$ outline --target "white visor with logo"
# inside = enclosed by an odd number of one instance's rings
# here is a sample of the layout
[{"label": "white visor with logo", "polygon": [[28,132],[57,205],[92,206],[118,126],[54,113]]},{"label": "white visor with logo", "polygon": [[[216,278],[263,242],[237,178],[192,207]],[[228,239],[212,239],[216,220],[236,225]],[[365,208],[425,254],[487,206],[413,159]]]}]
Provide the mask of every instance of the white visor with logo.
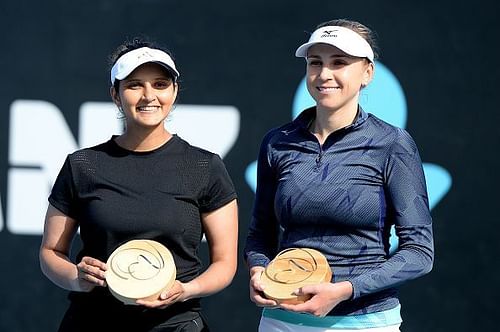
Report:
[{"label": "white visor with logo", "polygon": [[163,66],[174,76],[175,81],[180,75],[176,68],[174,61],[168,54],[163,51],[146,47],[142,47],[126,53],[120,57],[112,67],[110,77],[112,86],[115,82],[115,80],[121,80],[125,78],[138,67],[143,64],[150,62],[158,63]]},{"label": "white visor with logo", "polygon": [[334,46],[349,55],[357,57],[366,58],[373,63],[374,61],[374,54],[372,49],[368,42],[359,34],[348,28],[337,26],[327,26],[316,29],[312,34],[308,42],[300,46],[295,53],[296,57],[307,57],[308,49],[315,44],[322,43]]}]

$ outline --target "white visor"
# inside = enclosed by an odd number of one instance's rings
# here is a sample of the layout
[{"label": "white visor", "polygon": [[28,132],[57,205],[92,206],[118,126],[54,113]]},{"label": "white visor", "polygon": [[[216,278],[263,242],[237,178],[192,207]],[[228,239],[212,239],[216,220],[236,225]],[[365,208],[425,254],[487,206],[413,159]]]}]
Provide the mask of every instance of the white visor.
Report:
[{"label": "white visor", "polygon": [[113,66],[111,70],[111,83],[113,86],[116,80],[122,80],[132,73],[136,68],[145,63],[152,62],[157,63],[163,66],[174,76],[175,81],[180,75],[175,66],[175,64],[171,57],[166,53],[160,50],[147,47],[142,47],[126,53],[119,58]]},{"label": "white visor", "polygon": [[300,46],[295,53],[296,57],[307,57],[307,53],[309,48],[314,45],[320,43],[331,45],[336,47],[345,53],[352,56],[365,58],[369,59],[373,64],[374,60],[374,54],[372,49],[368,42],[359,34],[348,28],[337,26],[326,26],[318,29],[313,32],[308,42]]}]

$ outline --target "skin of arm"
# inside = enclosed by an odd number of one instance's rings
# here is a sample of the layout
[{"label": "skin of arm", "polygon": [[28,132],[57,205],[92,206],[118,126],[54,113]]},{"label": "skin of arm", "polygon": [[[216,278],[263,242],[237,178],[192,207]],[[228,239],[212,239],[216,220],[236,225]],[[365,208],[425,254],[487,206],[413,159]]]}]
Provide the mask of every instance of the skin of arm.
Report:
[{"label": "skin of arm", "polygon": [[162,293],[158,299],[154,301],[149,301],[137,300],[137,304],[152,308],[164,308],[176,302],[184,301],[193,298],[204,297],[215,293],[223,289],[229,285],[235,275],[237,266],[238,218],[237,200],[233,201],[214,211],[202,214],[202,220],[209,248],[210,258],[210,264],[206,270],[196,278],[186,283],[176,281],[171,289]]},{"label": "skin of arm", "polygon": [[73,219],[61,212],[50,204],[46,214],[44,231],[41,245],[39,253],[40,264],[42,272],[55,284],[64,289],[72,291],[89,292],[96,286],[106,286],[105,279],[106,264],[94,258],[88,257],[83,257],[81,261],[77,265],[70,261],[69,256],[72,241],[78,229],[78,223]]}]

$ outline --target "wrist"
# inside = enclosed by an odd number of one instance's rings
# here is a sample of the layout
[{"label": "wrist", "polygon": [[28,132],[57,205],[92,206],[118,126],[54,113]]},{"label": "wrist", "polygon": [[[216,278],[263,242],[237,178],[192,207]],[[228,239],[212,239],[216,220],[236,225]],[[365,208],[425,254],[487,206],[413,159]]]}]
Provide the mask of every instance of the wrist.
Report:
[{"label": "wrist", "polygon": [[179,282],[180,286],[183,290],[184,295],[182,301],[185,301],[196,297],[200,297],[201,295],[200,288],[199,290],[199,285],[196,279],[194,279],[186,283],[183,283]]},{"label": "wrist", "polygon": [[82,290],[82,288],[80,284],[80,280],[78,268],[75,264],[74,267],[74,271],[72,271],[69,281],[69,290],[72,291],[81,292]]},{"label": "wrist", "polygon": [[338,284],[341,288],[342,300],[346,301],[351,299],[353,295],[353,286],[351,282],[349,281],[343,281],[338,283]]}]

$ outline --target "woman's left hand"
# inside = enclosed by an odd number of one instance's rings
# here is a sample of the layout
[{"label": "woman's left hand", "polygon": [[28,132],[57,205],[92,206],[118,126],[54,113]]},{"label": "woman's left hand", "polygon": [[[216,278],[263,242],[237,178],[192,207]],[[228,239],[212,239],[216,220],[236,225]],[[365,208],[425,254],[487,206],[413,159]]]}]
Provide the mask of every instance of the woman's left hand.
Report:
[{"label": "woman's left hand", "polygon": [[304,312],[312,314],[316,316],[323,317],[327,315],[331,310],[341,302],[351,298],[353,290],[351,282],[346,281],[335,283],[323,283],[315,285],[310,285],[299,288],[295,293],[295,295],[311,295],[312,297],[303,303],[297,304],[281,304],[280,307],[286,310],[297,312]]},{"label": "woman's left hand", "polygon": [[167,307],[177,302],[181,302],[187,299],[186,284],[180,282],[180,281],[176,280],[173,285],[170,289],[161,293],[158,299],[152,301],[142,300],[137,300],[136,304],[144,306],[148,308],[153,308],[162,309]]}]

